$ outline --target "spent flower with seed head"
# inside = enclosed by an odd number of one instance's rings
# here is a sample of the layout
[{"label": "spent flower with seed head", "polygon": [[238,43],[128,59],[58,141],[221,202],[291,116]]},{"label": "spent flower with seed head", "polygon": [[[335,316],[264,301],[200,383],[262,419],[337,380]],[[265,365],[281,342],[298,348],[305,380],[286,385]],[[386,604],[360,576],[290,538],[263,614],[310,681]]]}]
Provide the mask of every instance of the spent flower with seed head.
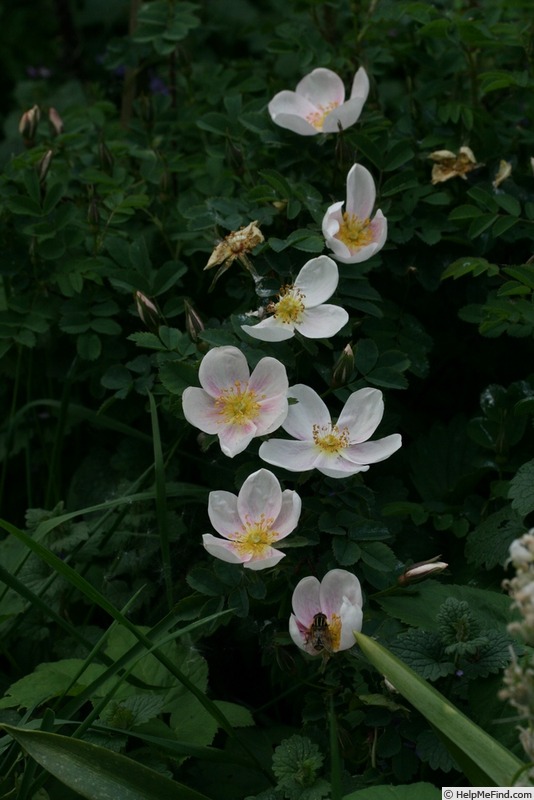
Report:
[{"label": "spent flower with seed head", "polygon": [[460,149],[458,154],[445,150],[434,151],[427,157],[435,162],[432,170],[431,181],[433,185],[443,182],[455,177],[460,177],[465,181],[467,173],[482,166],[482,164],[477,163],[473,152],[469,147],[463,146]]},{"label": "spent flower with seed head", "polygon": [[289,623],[289,633],[294,643],[311,656],[326,655],[351,648],[356,643],[353,633],[361,631],[363,614],[362,609],[363,602],[360,583],[356,576],[344,569],[335,569],[328,572],[320,582],[315,576],[304,577],[296,586],[292,596],[292,612]]},{"label": "spent flower with seed head", "polygon": [[258,226],[259,221],[255,220],[237,231],[233,231],[216,245],[204,269],[208,270],[216,266],[221,265],[217,271],[210,287],[211,291],[219,277],[226,272],[237,258],[252,275],[256,282],[259,278],[248,256],[253,249],[264,241],[264,237]]},{"label": "spent flower with seed head", "polygon": [[202,388],[188,387],[184,392],[182,398],[184,416],[188,422],[206,433],[218,435],[222,452],[230,458],[242,452],[255,437],[274,432],[287,417],[288,405],[287,395],[288,381],[284,365],[275,358],[267,357],[261,359],[251,374],[245,357],[236,347],[225,346],[211,349],[204,357],[199,368],[199,380]]},{"label": "spent flower with seed head", "polygon": [[[381,211],[377,210],[375,216],[371,218],[376,196],[375,183],[370,173],[365,167],[354,163],[347,176],[347,185],[346,202],[340,201],[333,204],[329,207],[323,219],[322,228],[326,243],[336,260],[345,263],[358,263],[368,260],[384,246],[387,235],[387,221]],[[341,211],[344,204],[346,211]]]},{"label": "spent flower with seed head", "polygon": [[301,510],[301,499],[295,491],[288,490],[282,491],[277,478],[268,470],[262,468],[248,477],[243,484],[237,496],[227,491],[214,491],[209,494],[208,515],[213,526],[223,539],[207,534],[203,535],[203,545],[210,554],[226,562],[243,564],[246,569],[259,570],[274,566],[286,555],[272,546],[292,532],[297,525]]},{"label": "spent flower with seed head", "polygon": [[288,395],[299,402],[290,405],[286,419],[281,424],[283,429],[292,436],[294,440],[271,439],[260,446],[259,455],[266,462],[297,473],[315,468],[329,477],[343,478],[369,469],[369,465],[386,459],[400,448],[402,442],[399,433],[374,441],[368,441],[382,419],[384,407],[382,394],[379,390],[370,388],[360,389],[350,395],[336,423],[332,422],[327,406],[315,391],[309,386],[298,384],[289,389]]},{"label": "spent flower with seed head", "polygon": [[345,102],[345,87],[340,77],[329,69],[317,68],[303,78],[298,84],[295,91],[284,90],[275,95],[268,105],[269,112],[274,123],[301,135],[309,136],[321,133],[336,133],[351,126],[358,120],[369,92],[369,78],[361,66],[354,78],[349,100]]},{"label": "spent flower with seed head", "polygon": [[267,307],[267,311],[273,314],[255,326],[241,325],[242,329],[252,337],[265,341],[277,342],[292,338],[296,331],[308,338],[324,338],[333,336],[344,326],[350,317],[342,307],[324,303],[335,291],[339,278],[337,264],[327,256],[320,256],[310,260],[303,266],[293,284],[282,287],[278,299]]}]

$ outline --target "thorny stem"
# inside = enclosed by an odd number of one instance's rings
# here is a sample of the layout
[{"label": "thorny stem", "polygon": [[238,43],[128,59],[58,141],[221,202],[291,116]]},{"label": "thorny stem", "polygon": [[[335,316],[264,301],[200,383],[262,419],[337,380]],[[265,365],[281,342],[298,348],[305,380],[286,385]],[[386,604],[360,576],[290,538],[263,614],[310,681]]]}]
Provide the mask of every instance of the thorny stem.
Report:
[{"label": "thorny stem", "polygon": [[[136,80],[137,69],[134,67],[126,67],[124,81],[121,104],[121,127],[127,128],[131,119],[136,88]],[[141,0],[131,0],[130,4],[129,23],[129,34],[131,37],[137,27],[137,18],[141,3]]]}]

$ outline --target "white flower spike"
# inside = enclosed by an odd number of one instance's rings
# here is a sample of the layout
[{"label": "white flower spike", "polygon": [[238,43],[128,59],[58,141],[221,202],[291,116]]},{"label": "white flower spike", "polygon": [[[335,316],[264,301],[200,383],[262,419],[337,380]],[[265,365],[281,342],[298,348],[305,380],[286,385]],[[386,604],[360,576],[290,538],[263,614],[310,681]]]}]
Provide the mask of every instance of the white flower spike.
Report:
[{"label": "white flower spike", "polygon": [[306,577],[297,584],[292,597],[292,612],[289,623],[289,633],[294,643],[311,656],[326,655],[351,648],[356,643],[353,633],[362,629],[362,594],[359,580],[350,572],[340,569],[335,569],[328,572],[321,582],[313,576]]},{"label": "white flower spike", "polygon": [[327,406],[312,388],[299,383],[289,389],[288,395],[299,402],[290,405],[286,420],[282,424],[283,429],[292,436],[294,440],[271,439],[260,446],[259,455],[266,462],[293,472],[301,472],[315,468],[324,475],[334,478],[344,478],[369,469],[369,465],[386,459],[401,447],[402,442],[400,434],[393,434],[375,441],[368,441],[382,419],[384,408],[382,392],[372,388],[360,389],[350,395],[336,423],[332,423]]},{"label": "white flower spike", "polygon": [[326,338],[335,335],[345,325],[349,318],[348,313],[341,307],[325,303],[336,290],[339,278],[337,264],[327,256],[319,256],[308,261],[301,269],[294,283],[283,287],[276,302],[269,304],[266,310],[274,313],[255,326],[241,325],[242,329],[252,337],[264,341],[277,342],[289,339],[294,336],[295,331],[308,338]]},{"label": "white flower spike", "polygon": [[259,570],[274,566],[286,555],[272,546],[290,534],[297,525],[301,510],[301,499],[295,491],[288,490],[282,491],[278,480],[269,470],[261,469],[246,479],[237,496],[227,491],[214,491],[209,494],[208,512],[212,525],[223,539],[207,534],[203,535],[203,545],[208,552],[215,557],[230,563],[242,563],[246,569]]},{"label": "white flower spike", "polygon": [[368,260],[384,246],[387,236],[387,221],[381,211],[377,210],[375,216],[370,219],[375,202],[376,192],[374,181],[369,171],[359,164],[354,164],[347,175],[347,193],[344,213],[342,211],[343,201],[336,202],[329,207],[323,219],[322,230],[327,245],[333,252],[333,258],[343,263],[358,263]]},{"label": "white flower spike", "polygon": [[199,371],[199,380],[202,388],[189,387],[184,391],[182,399],[184,416],[188,422],[206,433],[218,435],[222,452],[230,458],[242,452],[254,437],[274,432],[285,419],[288,409],[287,393],[288,381],[284,364],[269,356],[261,359],[251,375],[245,356],[236,347],[226,346],[211,349],[203,358]]},{"label": "white flower spike", "polygon": [[353,80],[350,99],[345,103],[345,89],[341,78],[334,72],[325,68],[317,68],[303,78],[297,86],[295,91],[284,90],[275,95],[267,107],[274,123],[301,135],[309,136],[321,133],[336,133],[353,125],[358,120],[369,92],[369,79],[364,69],[360,67]]}]

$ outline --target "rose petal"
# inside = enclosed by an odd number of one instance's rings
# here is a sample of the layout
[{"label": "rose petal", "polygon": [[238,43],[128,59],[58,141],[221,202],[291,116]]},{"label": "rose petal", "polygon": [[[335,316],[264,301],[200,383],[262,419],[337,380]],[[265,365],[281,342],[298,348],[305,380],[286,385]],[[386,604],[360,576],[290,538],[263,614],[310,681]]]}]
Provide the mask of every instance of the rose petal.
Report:
[{"label": "rose petal", "polygon": [[306,643],[307,631],[304,627],[300,625],[294,614],[291,614],[289,622],[289,632],[292,640],[300,649],[306,652],[310,655],[316,656],[320,655],[320,652],[316,650],[311,643]]},{"label": "rose petal", "polygon": [[256,425],[252,422],[248,422],[240,425],[224,425],[218,432],[221,449],[223,454],[231,458],[244,451],[252,439],[258,434]]},{"label": "rose petal", "polygon": [[246,384],[249,378],[249,368],[245,357],[241,351],[232,346],[212,348],[203,358],[199,370],[199,380],[204,390],[215,399],[219,396],[222,390],[234,385],[238,381]]},{"label": "rose petal", "polygon": [[299,82],[296,88],[297,95],[305,98],[318,108],[321,107],[325,108],[332,103],[342,104],[345,97],[345,89],[342,79],[334,72],[325,68],[316,68]]},{"label": "rose petal", "polygon": [[354,574],[346,570],[340,569],[334,569],[325,574],[321,582],[319,596],[321,610],[329,618],[334,614],[340,615],[341,608],[346,599],[350,604],[361,607],[363,602],[360,582]]},{"label": "rose petal", "polygon": [[334,244],[339,240],[333,240],[333,242],[328,244],[334,252],[334,257],[338,262],[352,264],[361,263],[369,259],[380,249],[376,243],[351,250],[340,242]]},{"label": "rose petal", "polygon": [[320,582],[315,576],[307,576],[299,581],[293,592],[292,599],[292,608],[295,616],[301,625],[308,629],[313,622],[314,616],[322,611],[320,600]]},{"label": "rose petal", "polygon": [[285,537],[293,531],[296,527],[300,518],[302,503],[300,496],[294,490],[284,490],[282,493],[282,503],[280,512],[274,522],[273,527],[279,535],[277,541]]},{"label": "rose petal", "polygon": [[[317,467],[318,471],[328,477],[336,479],[341,478],[346,478],[361,472],[369,471],[369,466],[352,464],[352,468],[348,469],[344,466],[343,469],[337,469],[322,467]],[[345,462],[346,464],[350,462]]]},{"label": "rose petal", "polygon": [[319,306],[305,311],[301,321],[295,325],[300,334],[308,338],[325,338],[333,336],[338,333],[341,329],[349,320],[349,315],[344,309],[338,306],[327,304],[323,304]]},{"label": "rose petal", "polygon": [[288,401],[286,395],[280,395],[260,402],[260,417],[256,420],[257,424],[257,431],[256,436],[265,435],[276,431],[284,422],[287,416],[288,410]]},{"label": "rose petal", "polygon": [[361,607],[349,605],[343,605],[341,613],[342,622],[340,639],[338,651],[346,650],[357,644],[354,635],[354,631],[361,631],[363,619],[363,613]]},{"label": "rose petal", "polygon": [[[327,236],[325,236],[327,246],[332,250],[332,254],[335,259],[343,263],[356,263],[350,250],[345,244],[338,239]],[[373,252],[374,250],[374,244],[373,247]]]},{"label": "rose petal", "polygon": [[302,95],[292,91],[285,90],[276,94],[268,104],[268,110],[273,120],[280,114],[285,115],[295,116],[305,120],[307,116],[317,111],[315,104]]},{"label": "rose petal", "polygon": [[272,472],[263,468],[248,476],[242,486],[237,499],[237,508],[240,519],[244,522],[248,520],[252,522],[259,521],[263,514],[267,518],[277,519],[282,507],[282,492],[279,482]]},{"label": "rose petal", "polygon": [[360,117],[366,98],[358,97],[354,97],[331,111],[324,119],[322,128],[324,133],[337,133],[340,129],[345,130],[355,124]]},{"label": "rose petal", "polygon": [[372,388],[364,388],[350,394],[338,419],[337,424],[340,429],[348,428],[350,437],[350,443],[354,444],[367,441],[377,428],[383,416],[384,410],[383,394],[380,390]]},{"label": "rose petal", "polygon": [[346,210],[349,214],[353,214],[362,220],[370,217],[374,206],[376,195],[375,184],[371,174],[366,168],[359,164],[354,164],[350,170],[347,177],[347,191]]},{"label": "rose petal", "polygon": [[357,71],[354,77],[350,95],[350,99],[357,97],[362,97],[365,101],[368,96],[370,88],[370,82],[367,73],[363,67],[360,67]]},{"label": "rose petal", "polygon": [[238,501],[236,496],[229,492],[220,490],[210,492],[208,502],[208,515],[214,529],[221,535],[228,539],[232,537],[242,529],[242,521],[238,512]]},{"label": "rose petal", "polygon": [[259,570],[268,568],[276,565],[281,559],[285,557],[285,553],[282,552],[273,548],[267,548],[265,557],[257,558],[252,558],[251,560],[244,563],[245,568],[253,570]]},{"label": "rose petal", "polygon": [[276,342],[287,340],[294,336],[294,324],[281,322],[272,315],[255,326],[243,325],[241,327],[249,336],[263,341]]},{"label": "rose petal", "polygon": [[314,467],[322,473],[334,478],[349,477],[362,471],[361,465],[357,465],[353,462],[344,458],[342,454],[329,454],[321,452],[317,456],[315,462]]},{"label": "rose petal", "polygon": [[229,563],[244,563],[245,559],[238,552],[234,543],[217,538],[209,534],[204,534],[202,538],[204,548],[213,556]]},{"label": "rose petal", "polygon": [[398,434],[393,434],[378,440],[367,442],[350,446],[344,450],[344,456],[354,464],[363,464],[367,465],[385,460],[400,448],[402,444],[402,437]]},{"label": "rose petal", "polygon": [[325,238],[330,237],[334,237],[338,232],[342,223],[342,214],[341,210],[344,204],[344,201],[340,201],[331,205],[327,210],[323,218],[322,225],[322,231]]},{"label": "rose petal", "polygon": [[194,387],[189,387],[184,390],[182,397],[182,405],[185,418],[188,422],[203,431],[212,434],[218,433],[223,423],[218,409],[214,404],[213,398],[202,389]]},{"label": "rose petal", "polygon": [[339,279],[339,275],[337,266],[333,260],[327,256],[323,255],[308,261],[301,269],[294,283],[295,288],[301,291],[305,296],[304,304],[307,309],[317,306],[323,303],[330,298],[335,291],[337,287]]},{"label": "rose petal", "polygon": [[261,459],[273,465],[281,467],[289,471],[297,472],[301,472],[313,469],[315,464],[316,454],[316,449],[312,442],[306,442],[276,439],[273,439],[262,444],[259,449],[259,455]]},{"label": "rose petal", "polygon": [[282,426],[290,435],[297,439],[311,441],[313,440],[313,425],[325,426],[331,424],[331,418],[326,404],[312,388],[303,384],[298,384],[288,389],[288,397],[295,399],[299,402],[290,404],[287,417]]},{"label": "rose petal", "polygon": [[250,390],[254,392],[261,397],[270,398],[286,394],[288,387],[288,380],[286,370],[283,364],[275,358],[269,357],[265,357],[260,360],[253,371],[248,384]]},{"label": "rose petal", "polygon": [[305,119],[296,115],[284,113],[278,113],[271,116],[274,123],[283,128],[304,136],[310,136],[317,135],[321,132]]}]

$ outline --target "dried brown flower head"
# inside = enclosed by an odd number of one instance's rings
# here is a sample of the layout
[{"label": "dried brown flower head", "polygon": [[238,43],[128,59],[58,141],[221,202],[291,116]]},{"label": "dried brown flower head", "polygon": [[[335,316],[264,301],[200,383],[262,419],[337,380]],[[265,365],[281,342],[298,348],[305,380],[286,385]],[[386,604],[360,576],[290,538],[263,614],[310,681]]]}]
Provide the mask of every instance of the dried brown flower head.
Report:
[{"label": "dried brown flower head", "polygon": [[458,176],[465,180],[466,174],[476,168],[479,168],[482,164],[477,163],[474,154],[470,148],[465,146],[460,148],[458,155],[449,150],[441,150],[435,151],[429,155],[430,159],[436,162],[432,169],[432,184],[437,184]]},{"label": "dried brown flower head", "polygon": [[248,255],[256,246],[264,241],[264,237],[258,226],[258,221],[256,220],[241,228],[228,234],[214,249],[204,269],[208,270],[217,265],[221,265],[214,278],[210,287],[210,292],[219,278],[237,258],[253,276],[256,280],[257,276]]}]

